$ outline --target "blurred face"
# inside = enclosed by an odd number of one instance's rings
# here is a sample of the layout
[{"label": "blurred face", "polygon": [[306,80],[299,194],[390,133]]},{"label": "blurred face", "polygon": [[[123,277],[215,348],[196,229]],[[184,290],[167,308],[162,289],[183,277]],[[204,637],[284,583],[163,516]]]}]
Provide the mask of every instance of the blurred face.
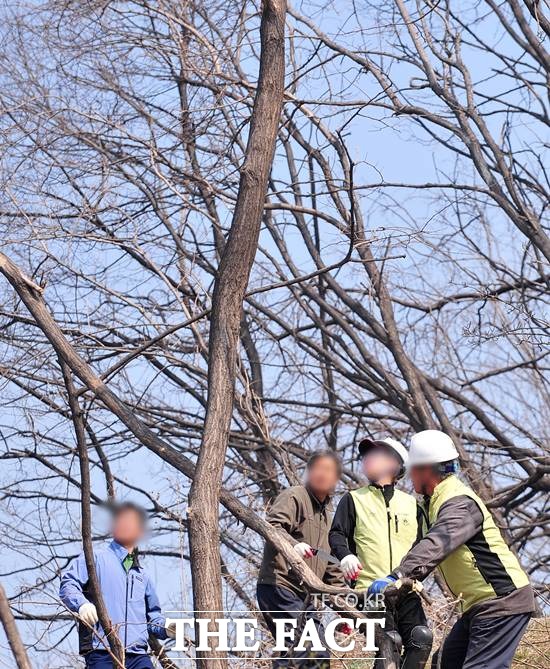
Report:
[{"label": "blurred face", "polygon": [[383,448],[371,448],[363,458],[362,463],[363,471],[365,475],[370,481],[377,482],[385,482],[389,483],[394,480],[400,470],[400,463],[397,457],[387,450]]},{"label": "blurred face", "polygon": [[429,465],[424,465],[422,466],[414,466],[410,468],[409,474],[415,490],[417,493],[424,494],[431,494],[437,482],[437,478],[434,474],[433,468]]},{"label": "blurred face", "polygon": [[135,547],[144,535],[145,527],[143,520],[139,513],[131,509],[120,511],[113,519],[112,530],[112,536],[116,542],[125,547]]},{"label": "blurred face", "polygon": [[307,471],[307,484],[314,494],[321,499],[333,493],[340,478],[337,464],[331,457],[320,457],[315,461]]}]

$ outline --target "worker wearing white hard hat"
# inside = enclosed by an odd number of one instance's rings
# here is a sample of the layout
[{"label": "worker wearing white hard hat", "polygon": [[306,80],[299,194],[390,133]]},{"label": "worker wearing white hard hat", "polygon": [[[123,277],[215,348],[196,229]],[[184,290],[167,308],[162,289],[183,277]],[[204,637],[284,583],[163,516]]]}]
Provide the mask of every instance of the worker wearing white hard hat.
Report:
[{"label": "worker wearing white hard hat", "polygon": [[438,430],[426,430],[412,436],[409,453],[408,470],[416,492],[424,494],[424,509],[429,530],[423,538],[404,556],[399,565],[388,577],[374,582],[369,589],[372,594],[383,592],[388,586],[388,579],[407,578],[422,580],[437,567],[453,596],[460,604],[463,614],[452,628],[439,652],[441,669],[482,669],[508,669],[512,663],[514,654],[534,609],[534,594],[527,575],[504,540],[490,512],[479,496],[457,476],[460,456],[454,440],[448,435]]},{"label": "worker wearing white hard hat", "polygon": [[[365,590],[375,581],[388,574],[396,567],[418,538],[420,529],[418,505],[414,497],[396,488],[396,483],[404,474],[408,459],[407,449],[398,441],[392,438],[376,439],[365,438],[359,443],[358,449],[364,475],[368,480],[368,484],[343,496],[337,508],[329,535],[329,541],[333,553],[340,561],[344,576],[359,590]],[[432,638],[420,599],[416,594],[412,593],[399,601],[394,610],[386,612],[385,630],[389,638],[388,649],[395,659],[395,664],[406,669],[424,667],[430,655]],[[374,667],[382,666],[382,660],[378,660]],[[401,645],[405,649],[401,658]]]},{"label": "worker wearing white hard hat", "polygon": [[409,467],[431,464],[445,463],[451,461],[459,460],[459,454],[453,441],[449,435],[437,430],[426,430],[414,435],[411,439],[408,462]]}]

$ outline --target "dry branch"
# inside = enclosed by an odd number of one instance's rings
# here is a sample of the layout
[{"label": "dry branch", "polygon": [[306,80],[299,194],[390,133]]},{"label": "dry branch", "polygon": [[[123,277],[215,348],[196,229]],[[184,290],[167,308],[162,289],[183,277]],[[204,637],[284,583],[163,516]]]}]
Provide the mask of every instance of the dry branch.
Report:
[{"label": "dry branch", "polygon": [[0,583],[0,620],[3,626],[5,634],[13,654],[16,663],[17,669],[32,669],[25,647],[20,636],[7,596],[2,585]]}]

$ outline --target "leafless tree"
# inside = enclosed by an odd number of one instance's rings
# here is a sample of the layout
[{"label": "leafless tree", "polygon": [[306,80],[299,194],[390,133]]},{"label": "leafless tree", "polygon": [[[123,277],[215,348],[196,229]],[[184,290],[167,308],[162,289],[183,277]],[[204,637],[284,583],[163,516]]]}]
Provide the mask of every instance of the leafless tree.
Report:
[{"label": "leafless tree", "polygon": [[[252,608],[266,504],[283,487],[299,480],[309,450],[325,444],[345,458],[343,488],[361,481],[354,463],[357,436],[390,434],[406,442],[412,432],[431,426],[448,431],[459,444],[465,476],[487,502],[538,587],[548,572],[548,292],[549,278],[547,133],[548,125],[548,20],[542,3],[506,1],[383,2],[291,5],[286,16],[286,75],[282,116],[269,104],[259,119],[277,135],[273,161],[267,141],[261,147],[268,196],[259,198],[261,178],[253,184],[255,206],[242,207],[242,177],[253,136],[253,111],[260,96],[260,69],[266,62],[259,27],[274,4],[200,3],[166,0],[156,3],[74,3],[63,1],[3,8],[1,79],[2,198],[0,208],[3,244],[0,331],[2,390],[2,579],[36,667],[75,667],[67,652],[73,621],[60,607],[56,595],[59,573],[79,549],[82,488],[78,448],[60,360],[70,369],[82,415],[90,469],[90,500],[94,517],[114,497],[137,496],[155,518],[146,553],[168,576],[159,579],[172,609],[192,608],[190,560],[208,560],[207,574],[220,567],[202,594],[218,598],[213,608]],[[238,278],[222,259],[230,246],[232,223],[243,216],[252,231],[238,263],[242,270],[227,322],[215,293],[223,274]],[[208,546],[187,544],[194,514],[206,504],[210,516]],[[213,354],[214,338],[229,327],[236,347],[236,384],[232,394],[231,356]],[[197,473],[200,483],[187,517],[187,496]],[[256,227],[261,220],[256,254],[246,289]],[[224,384],[213,380],[213,365],[223,366]],[[93,542],[105,538],[99,522],[94,522]]]},{"label": "leafless tree", "polygon": [[[213,291],[209,334],[206,414],[202,439],[189,496],[189,539],[192,564],[201,567],[192,570],[195,611],[223,612],[222,584],[218,572],[220,564],[219,519],[218,509],[225,461],[229,441],[237,367],[240,327],[243,316],[243,301],[256,252],[283,104],[285,81],[285,38],[286,0],[264,0],[260,28],[261,45],[258,84],[251,113],[249,136],[243,164],[240,168],[240,179],[230,231],[222,252]],[[208,661],[199,660],[198,665],[214,669],[226,667],[227,663],[216,650],[202,654]],[[213,616],[211,624],[215,630],[216,622]]]}]

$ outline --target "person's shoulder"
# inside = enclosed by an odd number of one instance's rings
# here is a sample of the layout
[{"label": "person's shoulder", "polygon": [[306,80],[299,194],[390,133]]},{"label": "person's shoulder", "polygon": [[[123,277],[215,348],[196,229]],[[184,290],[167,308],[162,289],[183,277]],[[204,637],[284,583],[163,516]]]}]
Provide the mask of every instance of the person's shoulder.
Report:
[{"label": "person's shoulder", "polygon": [[94,558],[99,559],[106,559],[110,558],[114,554],[110,547],[110,543],[104,543],[106,544],[101,544],[93,547]]},{"label": "person's shoulder", "polygon": [[305,487],[301,485],[295,485],[284,488],[280,491],[278,495],[285,495],[289,496],[294,495],[300,495],[307,492],[306,491]]},{"label": "person's shoulder", "polygon": [[295,485],[287,488],[281,491],[280,495],[290,498],[295,498],[300,500],[304,500],[309,496],[305,487],[301,485]]},{"label": "person's shoulder", "polygon": [[447,520],[463,522],[478,524],[482,524],[485,518],[488,513],[482,501],[476,496],[471,495],[467,494],[458,494],[448,499],[441,504],[437,515],[438,519],[444,518]]},{"label": "person's shoulder", "polygon": [[300,485],[295,485],[284,489],[277,495],[276,501],[280,503],[294,503],[301,507],[310,503],[309,494],[304,486]]},{"label": "person's shoulder", "polygon": [[[355,505],[351,491],[347,490],[339,496],[337,505],[337,509],[348,509],[351,505]],[[334,503],[333,499],[331,503]]]},{"label": "person's shoulder", "polygon": [[291,503],[295,500],[299,499],[299,491],[298,493],[299,486],[290,486],[292,487],[285,488],[279,491],[268,503],[267,508],[278,507],[287,504]]},{"label": "person's shoulder", "polygon": [[346,494],[353,498],[355,496],[364,495],[369,493],[370,491],[370,486],[368,485],[364,485],[353,489],[349,491]]},{"label": "person's shoulder", "polygon": [[395,494],[403,500],[407,500],[415,503],[416,505],[418,502],[417,497],[414,495],[398,488],[395,488]]},{"label": "person's shoulder", "polygon": [[117,554],[113,547],[114,542],[111,540],[104,543],[94,547],[93,551],[94,553],[94,557],[96,561],[121,561],[122,559]]},{"label": "person's shoulder", "polygon": [[462,508],[466,509],[479,508],[481,500],[476,496],[468,494],[467,492],[463,492],[452,497],[444,501],[440,508]]},{"label": "person's shoulder", "polygon": [[[109,558],[108,551],[108,545],[93,545],[93,554],[94,562],[102,561]],[[86,563],[86,557],[85,553],[82,549],[79,554],[73,559]]]}]

